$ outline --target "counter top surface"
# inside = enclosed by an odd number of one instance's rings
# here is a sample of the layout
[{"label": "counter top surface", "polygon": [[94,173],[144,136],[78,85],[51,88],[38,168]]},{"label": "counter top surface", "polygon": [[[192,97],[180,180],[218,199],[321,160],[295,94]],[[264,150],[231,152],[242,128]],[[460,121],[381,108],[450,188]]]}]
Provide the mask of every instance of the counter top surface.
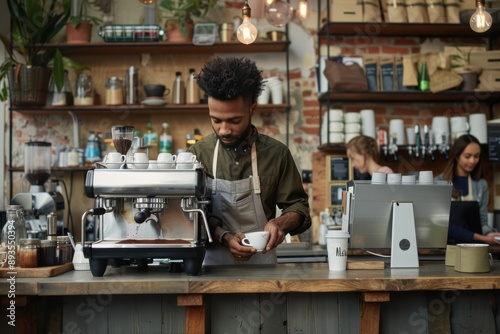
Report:
[{"label": "counter top surface", "polygon": [[[237,293],[277,293],[300,292],[344,292],[387,291],[444,290],[483,290],[500,288],[500,264],[497,260],[489,273],[473,274],[456,272],[453,267],[446,267],[443,261],[427,261],[421,263],[419,268],[405,269],[394,269],[388,268],[376,270],[348,270],[344,272],[328,271],[328,263],[291,263],[274,265],[244,266],[246,265],[204,267],[200,276],[187,276],[184,272],[178,273],[170,272],[168,265],[148,266],[147,271],[141,271],[136,267],[125,266],[117,268],[108,267],[103,277],[93,277],[89,271],[71,271],[51,278],[14,278],[16,284],[14,292],[18,295],[81,295],[104,294],[204,294]],[[0,294],[6,295],[12,287],[8,280],[3,280],[0,284]]]}]

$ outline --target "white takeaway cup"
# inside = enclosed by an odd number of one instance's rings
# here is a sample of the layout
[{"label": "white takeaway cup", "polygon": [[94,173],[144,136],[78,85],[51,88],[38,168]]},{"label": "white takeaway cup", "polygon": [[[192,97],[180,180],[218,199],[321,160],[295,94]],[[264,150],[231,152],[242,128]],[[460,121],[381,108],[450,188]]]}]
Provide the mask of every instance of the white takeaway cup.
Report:
[{"label": "white takeaway cup", "polygon": [[411,174],[407,175],[402,175],[401,183],[404,184],[408,185],[409,184],[415,184],[416,182],[416,176],[414,174]]},{"label": "white takeaway cup", "polygon": [[326,235],[327,250],[328,256],[328,263],[330,271],[345,271],[347,268],[348,247],[349,233],[342,231],[329,231]]},{"label": "white takeaway cup", "polygon": [[360,111],[361,123],[361,133],[364,135],[369,137],[376,138],[376,132],[375,119],[374,110],[370,109],[364,109]]},{"label": "white takeaway cup", "polygon": [[389,123],[389,136],[391,139],[391,143],[393,138],[396,138],[396,144],[399,145],[404,145],[405,143],[405,131],[404,120],[402,119],[391,119]]}]

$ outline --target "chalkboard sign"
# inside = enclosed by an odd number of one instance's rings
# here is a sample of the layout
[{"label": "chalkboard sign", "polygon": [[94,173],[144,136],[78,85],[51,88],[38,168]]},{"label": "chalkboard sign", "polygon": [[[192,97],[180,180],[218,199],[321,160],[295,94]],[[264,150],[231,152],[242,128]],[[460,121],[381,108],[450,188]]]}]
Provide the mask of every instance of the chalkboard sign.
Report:
[{"label": "chalkboard sign", "polygon": [[350,168],[349,159],[345,156],[330,156],[329,162],[330,177],[330,181],[347,181],[352,179]]},{"label": "chalkboard sign", "polygon": [[488,132],[488,155],[489,161],[494,162],[500,162],[500,123],[496,123],[494,124],[488,124],[487,130]]}]

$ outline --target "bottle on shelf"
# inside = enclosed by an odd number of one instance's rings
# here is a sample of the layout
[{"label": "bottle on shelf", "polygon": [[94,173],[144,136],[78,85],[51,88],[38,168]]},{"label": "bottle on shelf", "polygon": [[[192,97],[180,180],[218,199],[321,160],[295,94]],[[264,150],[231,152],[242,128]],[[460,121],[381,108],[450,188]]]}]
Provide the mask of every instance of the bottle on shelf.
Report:
[{"label": "bottle on shelf", "polygon": [[162,131],[160,136],[159,153],[172,153],[172,137],[169,133],[169,132],[168,128],[169,124],[165,122],[163,123],[162,124]]},{"label": "bottle on shelf", "polygon": [[178,71],[177,73],[176,71],[176,77],[173,84],[172,95],[172,104],[185,104],[186,102],[186,93],[185,84],[182,78],[182,73]]},{"label": "bottle on shelf", "polygon": [[153,152],[155,151],[157,146],[158,146],[158,138],[157,133],[154,129],[150,120],[147,124],[146,130],[144,136],[144,146],[150,147],[149,148],[149,150],[153,155],[158,152]]},{"label": "bottle on shelf", "polygon": [[195,142],[196,142],[202,139],[203,137],[203,136],[200,131],[199,129],[195,128],[194,131],[194,138]]},{"label": "bottle on shelf", "polygon": [[94,131],[90,131],[89,134],[85,151],[85,162],[91,164],[97,162],[101,159],[101,152],[100,154],[98,139]]},{"label": "bottle on shelf", "polygon": [[191,68],[189,71],[189,75],[187,87],[187,94],[186,103],[189,104],[199,104],[200,102],[199,91],[199,87],[196,80],[195,73],[195,69]]},{"label": "bottle on shelf", "polygon": [[19,205],[9,205],[6,209],[6,218],[7,220],[2,230],[1,239],[1,243],[7,246],[7,251],[10,251],[10,246],[16,246],[12,249],[16,252],[15,260],[17,265],[19,257],[17,255],[21,239],[27,238],[27,232],[25,218],[25,213],[23,208]]},{"label": "bottle on shelf", "polygon": [[427,67],[426,61],[423,61],[421,67],[421,69],[419,79],[419,90],[422,91],[429,91],[430,89],[430,82],[429,75]]}]

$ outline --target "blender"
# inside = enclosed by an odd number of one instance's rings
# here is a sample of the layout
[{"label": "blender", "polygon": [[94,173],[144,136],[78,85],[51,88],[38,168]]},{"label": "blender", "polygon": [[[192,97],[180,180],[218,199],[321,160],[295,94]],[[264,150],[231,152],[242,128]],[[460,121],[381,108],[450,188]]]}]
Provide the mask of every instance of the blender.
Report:
[{"label": "blender", "polygon": [[[127,156],[128,152],[131,147],[135,131],[135,127],[127,125],[114,125],[111,130],[113,143],[116,151],[123,155]],[[127,165],[128,157],[120,168],[123,169],[128,169]]]},{"label": "blender", "polygon": [[39,141],[26,142],[24,155],[25,159],[25,176],[30,184],[29,192],[22,192],[15,195],[11,200],[11,204],[21,205],[26,212],[26,222],[28,230],[42,232],[47,229],[47,215],[53,213],[57,216],[58,224],[63,228],[64,201],[63,197],[56,191],[56,186],[57,180],[52,180],[49,183],[50,189],[46,191],[45,184],[49,180],[51,173],[51,143]]}]

